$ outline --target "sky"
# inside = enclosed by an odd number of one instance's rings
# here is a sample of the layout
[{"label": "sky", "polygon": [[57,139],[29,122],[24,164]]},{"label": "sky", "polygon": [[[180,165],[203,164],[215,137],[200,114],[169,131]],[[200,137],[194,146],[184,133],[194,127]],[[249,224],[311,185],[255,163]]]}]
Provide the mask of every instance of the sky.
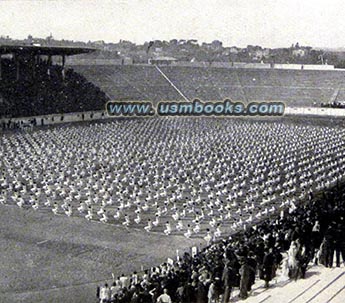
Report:
[{"label": "sky", "polygon": [[222,41],[224,46],[234,46],[244,47],[248,45],[260,45],[264,47],[288,47],[297,42],[301,45],[306,45],[316,47],[345,47],[345,0],[339,0],[159,0],[75,0],[0,0],[0,35],[20,39],[26,38],[30,34],[36,37],[47,37],[51,32],[55,39],[64,39],[80,41],[90,41],[103,40],[107,42],[117,42],[121,39],[129,40],[138,44],[153,40],[190,39],[196,39],[200,42]]}]

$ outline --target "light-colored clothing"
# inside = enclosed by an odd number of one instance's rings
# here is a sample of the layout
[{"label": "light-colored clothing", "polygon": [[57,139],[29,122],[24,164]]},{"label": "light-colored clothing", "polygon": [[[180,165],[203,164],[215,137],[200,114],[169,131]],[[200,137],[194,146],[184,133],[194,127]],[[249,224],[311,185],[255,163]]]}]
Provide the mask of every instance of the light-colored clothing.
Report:
[{"label": "light-colored clothing", "polygon": [[170,303],[172,302],[170,296],[167,294],[163,294],[159,296],[157,300],[157,303]]},{"label": "light-colored clothing", "polygon": [[100,290],[100,302],[108,302],[110,300],[111,296],[111,291],[109,287],[102,287]]}]

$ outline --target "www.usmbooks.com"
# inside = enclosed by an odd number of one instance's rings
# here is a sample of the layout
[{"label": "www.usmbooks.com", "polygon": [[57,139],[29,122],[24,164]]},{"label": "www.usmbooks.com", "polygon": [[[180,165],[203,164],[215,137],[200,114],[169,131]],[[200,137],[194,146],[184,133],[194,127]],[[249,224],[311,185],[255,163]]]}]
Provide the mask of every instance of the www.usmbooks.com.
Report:
[{"label": "www.usmbooks.com", "polygon": [[191,102],[159,102],[156,107],[152,102],[138,102],[130,101],[126,102],[110,101],[106,104],[106,110],[109,116],[152,116],[156,115],[163,116],[280,116],[284,115],[285,105],[281,102],[253,102],[246,104],[239,102],[232,102],[231,100],[227,99],[221,102],[203,102],[197,99]]}]

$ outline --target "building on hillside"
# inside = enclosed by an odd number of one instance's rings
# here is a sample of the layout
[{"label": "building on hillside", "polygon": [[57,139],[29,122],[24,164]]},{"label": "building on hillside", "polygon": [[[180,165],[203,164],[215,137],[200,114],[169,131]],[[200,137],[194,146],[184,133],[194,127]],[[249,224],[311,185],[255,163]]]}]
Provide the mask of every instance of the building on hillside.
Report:
[{"label": "building on hillside", "polygon": [[154,65],[168,65],[172,64],[172,63],[177,61],[177,59],[172,57],[157,57],[155,58],[150,58],[148,59],[148,63]]},{"label": "building on hillside", "polygon": [[292,51],[292,55],[295,57],[303,57],[307,54],[307,50],[305,49],[299,48],[301,49],[293,49]]}]

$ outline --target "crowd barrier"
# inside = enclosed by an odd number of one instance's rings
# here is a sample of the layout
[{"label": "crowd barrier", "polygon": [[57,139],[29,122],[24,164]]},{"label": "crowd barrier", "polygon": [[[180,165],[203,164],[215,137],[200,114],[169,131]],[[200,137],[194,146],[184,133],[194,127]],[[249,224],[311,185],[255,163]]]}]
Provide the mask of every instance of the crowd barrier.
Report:
[{"label": "crowd barrier", "polygon": [[[0,128],[7,128],[11,129],[16,128],[24,128],[31,124],[35,126],[53,125],[58,124],[69,122],[75,122],[88,121],[108,119],[113,117],[109,117],[105,111],[87,111],[89,112],[71,113],[59,114],[55,114],[43,116],[38,116],[18,118],[4,118],[0,119]],[[284,115],[291,116],[309,116],[332,117],[345,117],[345,109],[335,108],[302,107],[286,107],[285,110]]]},{"label": "crowd barrier", "polygon": [[[235,68],[258,69],[277,69],[300,70],[324,70],[328,71],[337,70],[333,65],[309,64],[287,64],[271,63],[249,62],[223,62],[217,61],[209,62],[205,61],[201,62],[179,61],[173,61],[168,64],[172,66],[189,67],[203,67],[226,68]],[[102,59],[98,58],[92,59],[72,58],[68,58],[65,64],[70,66],[79,65],[145,65],[149,66],[153,64],[145,63],[136,63],[134,64],[132,59],[128,58],[118,59]]]}]

